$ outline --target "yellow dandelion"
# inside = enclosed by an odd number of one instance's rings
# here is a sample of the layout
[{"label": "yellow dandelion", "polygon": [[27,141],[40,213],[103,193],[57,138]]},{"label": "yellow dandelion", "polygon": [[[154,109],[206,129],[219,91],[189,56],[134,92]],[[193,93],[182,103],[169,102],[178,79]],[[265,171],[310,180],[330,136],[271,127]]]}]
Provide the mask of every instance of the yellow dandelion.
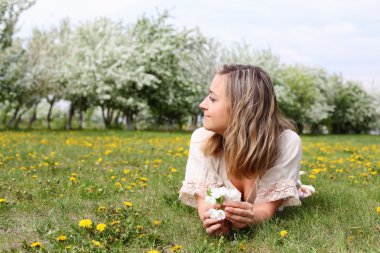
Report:
[{"label": "yellow dandelion", "polygon": [[101,206],[98,208],[98,212],[104,212],[108,209],[104,206]]},{"label": "yellow dandelion", "polygon": [[178,172],[177,171],[177,169],[175,168],[171,168],[171,172],[174,173]]},{"label": "yellow dandelion", "polygon": [[37,179],[37,175],[32,175],[32,179]]},{"label": "yellow dandelion", "polygon": [[286,230],[282,230],[280,233],[281,238],[283,238],[287,237],[288,233]]},{"label": "yellow dandelion", "polygon": [[120,221],[119,220],[115,220],[110,223],[112,225],[116,225],[120,224]]},{"label": "yellow dandelion", "polygon": [[134,206],[133,205],[132,202],[126,201],[127,202],[123,202],[125,206],[130,207]]},{"label": "yellow dandelion", "polygon": [[68,179],[74,183],[77,182],[77,178],[75,177],[71,177]]},{"label": "yellow dandelion", "polygon": [[153,224],[154,226],[158,226],[160,223],[160,221],[156,219],[154,221],[153,219]]},{"label": "yellow dandelion", "polygon": [[101,243],[100,242],[96,240],[93,240],[91,241],[94,246],[99,247],[101,246]]},{"label": "yellow dandelion", "polygon": [[0,198],[0,203],[6,203],[7,202],[5,198]]},{"label": "yellow dandelion", "polygon": [[379,205],[376,209],[377,213],[379,213],[380,215],[380,207]]},{"label": "yellow dandelion", "polygon": [[147,253],[159,253],[159,251],[157,250],[151,250],[147,251]]},{"label": "yellow dandelion", "polygon": [[92,226],[92,221],[89,219],[84,219],[80,221],[79,222],[79,226],[82,227],[87,228],[91,228]]},{"label": "yellow dandelion", "polygon": [[137,224],[136,229],[140,231],[144,229],[144,227],[140,225],[138,225]]},{"label": "yellow dandelion", "polygon": [[67,240],[67,237],[65,235],[61,235],[59,236],[55,239],[59,242],[63,242]]},{"label": "yellow dandelion", "polygon": [[102,232],[106,229],[107,225],[103,223],[99,223],[96,227],[96,230],[100,232]]},{"label": "yellow dandelion", "polygon": [[116,186],[114,187],[121,188],[122,188],[122,184],[120,182],[116,182],[114,185]]},{"label": "yellow dandelion", "polygon": [[141,177],[140,180],[145,182],[148,181],[148,178],[144,177]]},{"label": "yellow dandelion", "polygon": [[104,154],[104,155],[108,155],[112,153],[113,151],[109,149],[105,151]]},{"label": "yellow dandelion", "polygon": [[73,247],[70,245],[69,245],[64,248],[68,250],[69,250]]},{"label": "yellow dandelion", "polygon": [[44,245],[40,242],[36,241],[32,243],[31,246],[31,247],[36,248],[42,248],[43,246]]},{"label": "yellow dandelion", "polygon": [[111,180],[115,180],[116,178],[117,177],[113,175],[112,177],[111,175]]},{"label": "yellow dandelion", "polygon": [[368,174],[366,173],[361,173],[360,175],[363,177],[368,177]]},{"label": "yellow dandelion", "polygon": [[77,177],[77,174],[76,173],[72,173],[71,176],[72,177]]},{"label": "yellow dandelion", "polygon": [[128,169],[124,169],[123,173],[125,174],[129,174],[130,172],[130,170]]},{"label": "yellow dandelion", "polygon": [[176,252],[182,249],[182,246],[180,245],[175,245],[171,247],[170,251],[172,252]]},{"label": "yellow dandelion", "polygon": [[314,175],[309,175],[309,178],[312,179],[316,179],[316,176]]}]

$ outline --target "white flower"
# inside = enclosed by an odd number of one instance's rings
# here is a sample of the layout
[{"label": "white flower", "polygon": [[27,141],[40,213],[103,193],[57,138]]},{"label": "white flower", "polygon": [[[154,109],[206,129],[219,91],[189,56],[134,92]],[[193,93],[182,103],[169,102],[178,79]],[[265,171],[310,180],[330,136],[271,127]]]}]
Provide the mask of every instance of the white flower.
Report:
[{"label": "white flower", "polygon": [[226,195],[224,195],[227,200],[238,201],[242,200],[241,199],[241,193],[236,189],[230,189],[224,194]]},{"label": "white flower", "polygon": [[213,219],[217,220],[221,220],[225,219],[225,212],[223,210],[209,209],[208,213],[210,214],[210,218]]},{"label": "white flower", "polygon": [[225,195],[225,193],[229,190],[225,187],[221,187],[219,188],[213,187],[215,188],[211,188],[211,197],[216,198],[214,199],[219,199],[221,197]]},{"label": "white flower", "polygon": [[211,196],[206,195],[208,196],[205,197],[205,201],[210,204],[216,204],[216,199]]}]

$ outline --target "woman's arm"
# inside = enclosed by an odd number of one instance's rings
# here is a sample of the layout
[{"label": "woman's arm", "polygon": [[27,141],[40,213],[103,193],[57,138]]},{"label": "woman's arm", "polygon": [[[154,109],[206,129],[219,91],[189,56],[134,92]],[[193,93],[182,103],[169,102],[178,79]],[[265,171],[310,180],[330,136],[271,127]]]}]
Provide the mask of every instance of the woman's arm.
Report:
[{"label": "woman's arm", "polygon": [[226,215],[226,219],[231,222],[233,228],[243,228],[247,226],[251,226],[270,219],[274,214],[278,207],[282,204],[283,200],[278,200],[276,201],[263,203],[253,204],[246,202],[230,201],[223,203],[223,205]]}]

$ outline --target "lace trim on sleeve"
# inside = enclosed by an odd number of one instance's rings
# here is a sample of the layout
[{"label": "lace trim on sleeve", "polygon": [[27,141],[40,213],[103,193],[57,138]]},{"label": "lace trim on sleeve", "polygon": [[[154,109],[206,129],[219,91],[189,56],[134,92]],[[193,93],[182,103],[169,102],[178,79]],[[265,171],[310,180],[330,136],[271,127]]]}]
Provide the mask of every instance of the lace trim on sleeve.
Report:
[{"label": "lace trim on sleeve", "polygon": [[296,186],[294,182],[290,181],[282,181],[267,185],[261,186],[258,190],[256,199],[254,203],[261,203],[270,202],[278,200],[284,200],[283,204],[278,208],[281,210],[287,206],[297,206],[301,205],[299,198],[299,194]]},{"label": "lace trim on sleeve", "polygon": [[183,184],[179,192],[179,200],[185,204],[195,208],[197,208],[197,202],[194,194],[198,194],[205,195],[207,191],[211,184],[204,181],[183,181]]}]

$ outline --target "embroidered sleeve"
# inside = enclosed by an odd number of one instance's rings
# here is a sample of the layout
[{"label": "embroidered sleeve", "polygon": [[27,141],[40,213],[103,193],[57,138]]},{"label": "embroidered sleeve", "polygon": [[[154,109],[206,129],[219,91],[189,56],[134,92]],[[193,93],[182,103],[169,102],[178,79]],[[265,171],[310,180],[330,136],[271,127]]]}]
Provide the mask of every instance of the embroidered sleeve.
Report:
[{"label": "embroidered sleeve", "polygon": [[271,184],[263,186],[259,188],[257,195],[257,197],[255,203],[259,203],[270,202],[278,200],[282,200],[284,201],[282,205],[281,204],[282,207],[289,206],[296,206],[300,205],[300,199],[299,201],[298,191],[294,182],[292,181],[282,181]]},{"label": "embroidered sleeve", "polygon": [[195,196],[197,194],[201,195],[205,195],[208,189],[211,185],[215,185],[215,186],[219,184],[219,178],[217,174],[213,168],[213,163],[211,158],[205,156],[202,150],[202,146],[205,140],[213,133],[203,128],[195,130],[191,137],[189,155],[186,167],[185,179],[179,192],[179,199],[185,204],[196,208],[197,204]]},{"label": "embroidered sleeve", "polygon": [[302,144],[298,135],[294,132],[290,130],[286,130],[281,134],[279,142],[279,154],[280,154],[273,167],[268,170],[259,181],[259,183],[255,203],[271,202],[278,200],[283,200],[283,202],[279,209],[288,206],[299,206],[301,203],[299,199],[299,195],[296,184],[299,179],[300,162],[302,158]]}]

